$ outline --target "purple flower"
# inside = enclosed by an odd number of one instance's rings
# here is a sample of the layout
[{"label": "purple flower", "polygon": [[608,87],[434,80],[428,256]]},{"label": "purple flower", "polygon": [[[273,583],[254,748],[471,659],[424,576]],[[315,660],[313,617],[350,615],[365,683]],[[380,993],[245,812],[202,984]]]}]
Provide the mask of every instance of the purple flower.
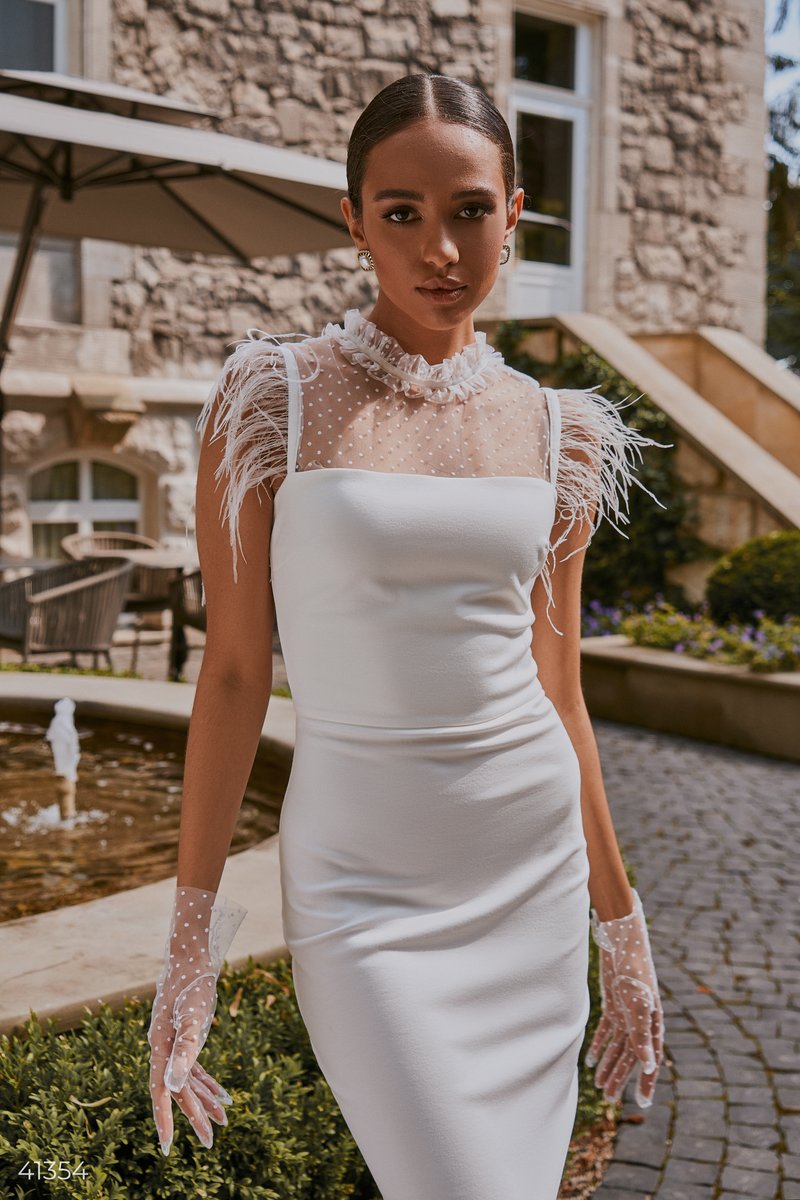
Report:
[{"label": "purple flower", "polygon": [[683,652],[685,648],[684,644],[679,642],[675,644],[673,648],[675,652],[679,653]]}]

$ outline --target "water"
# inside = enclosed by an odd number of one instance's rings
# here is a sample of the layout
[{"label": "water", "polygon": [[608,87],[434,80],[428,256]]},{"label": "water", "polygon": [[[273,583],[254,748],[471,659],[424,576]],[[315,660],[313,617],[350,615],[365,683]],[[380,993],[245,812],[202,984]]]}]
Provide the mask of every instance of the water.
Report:
[{"label": "water", "polygon": [[[53,710],[11,712],[0,708],[0,921],[52,910],[160,880],[176,874],[182,782],[187,733],[181,730],[82,716],[79,705],[74,717],[80,745],[76,802],[77,812],[71,827],[62,823],[51,749],[45,737]],[[238,853],[277,832],[282,800],[288,776],[288,765],[260,751],[252,770],[232,840],[231,854]]]}]

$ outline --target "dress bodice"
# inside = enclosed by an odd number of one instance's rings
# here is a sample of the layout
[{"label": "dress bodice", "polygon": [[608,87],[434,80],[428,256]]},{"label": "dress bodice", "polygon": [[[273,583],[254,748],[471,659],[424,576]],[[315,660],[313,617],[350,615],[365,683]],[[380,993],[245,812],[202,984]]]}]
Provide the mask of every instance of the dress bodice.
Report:
[{"label": "dress bodice", "polygon": [[[389,623],[408,621],[409,638],[431,628],[431,654],[440,655],[448,643],[431,612],[424,614],[424,595],[463,612],[459,632],[481,637],[492,623],[507,638],[512,611],[516,655],[532,620],[530,591],[540,573],[547,593],[550,620],[555,552],[576,523],[586,526],[587,542],[603,517],[625,522],[629,483],[643,487],[634,470],[634,455],[653,442],[623,423],[613,403],[590,391],[552,390],[509,366],[481,332],[461,351],[434,365],[409,352],[356,309],[349,309],[342,324],[328,324],[319,335],[265,335],[253,329],[228,358],[197,421],[201,436],[213,415],[213,437],[226,439],[217,477],[225,482],[222,513],[229,529],[235,579],[239,551],[238,513],[248,488],[263,486],[275,498],[270,560],[272,581],[288,672],[287,625],[303,620],[301,638],[342,639],[349,615],[354,638],[369,641],[369,615],[382,605]],[[467,649],[464,642],[449,647],[450,682],[436,715],[447,715],[454,660]],[[322,587],[306,577],[312,567],[300,550],[312,538]],[[341,712],[341,694],[329,697]],[[372,665],[383,660],[373,646]]]}]

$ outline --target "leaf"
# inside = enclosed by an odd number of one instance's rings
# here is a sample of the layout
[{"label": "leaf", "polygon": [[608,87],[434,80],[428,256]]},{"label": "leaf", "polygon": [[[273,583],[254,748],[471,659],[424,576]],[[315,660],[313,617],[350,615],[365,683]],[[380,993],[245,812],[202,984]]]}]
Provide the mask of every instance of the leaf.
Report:
[{"label": "leaf", "polygon": [[231,1003],[228,1010],[230,1015],[235,1018],[238,1013],[240,1004],[243,994],[243,986],[239,986]]}]

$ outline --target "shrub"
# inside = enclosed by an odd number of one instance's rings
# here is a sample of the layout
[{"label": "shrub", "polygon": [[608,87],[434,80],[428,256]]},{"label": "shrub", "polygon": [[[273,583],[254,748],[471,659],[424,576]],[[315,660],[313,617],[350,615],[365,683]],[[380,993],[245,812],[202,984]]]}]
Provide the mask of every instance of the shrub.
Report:
[{"label": "shrub", "polygon": [[[146,1038],[152,1003],[131,999],[117,1014],[104,1004],[97,1015],[86,1015],[78,1029],[57,1034],[52,1020],[42,1026],[31,1016],[22,1037],[0,1039],[0,1194],[10,1200],[81,1198],[96,1200],[183,1200],[197,1197],[236,1200],[378,1200],[378,1192],[317,1064],[294,998],[289,961],[284,959],[265,969],[252,962],[232,976],[225,968],[218,983],[219,1002],[202,1063],[233,1095],[226,1128],[214,1125],[214,1148],[202,1147],[184,1115],[173,1105],[175,1135],[169,1157],[162,1156],[154,1126],[148,1082],[149,1047]],[[87,1175],[58,1180],[29,1180],[17,1174],[27,1161],[63,1160],[73,1169],[83,1162]]]},{"label": "shrub", "polygon": [[736,621],[749,621],[757,609],[777,621],[800,614],[800,529],[771,533],[749,540],[719,560],[707,580],[706,597],[712,617],[719,622]]},{"label": "shrub", "polygon": [[[232,974],[225,964],[218,983],[218,1006],[201,1062],[233,1095],[226,1128],[215,1125],[213,1149],[205,1150],[177,1106],[173,1105],[174,1138],[169,1157],[162,1156],[154,1126],[148,1082],[149,1047],[146,1038],[152,1002],[132,998],[116,1013],[105,1003],[94,1016],[87,1010],[78,1028],[57,1033],[54,1021],[30,1017],[19,1035],[0,1037],[0,1196],[16,1200],[220,1200],[380,1200],[376,1186],[315,1059],[295,998],[289,958],[261,966],[250,959],[245,967]],[[579,1061],[580,1096],[575,1129],[581,1131],[610,1110],[583,1059],[600,1017],[598,950],[589,936],[591,1009]],[[67,1179],[36,1179],[36,1161],[47,1174],[46,1160],[85,1170]],[[34,1169],[32,1179],[18,1174],[27,1161]]]}]

